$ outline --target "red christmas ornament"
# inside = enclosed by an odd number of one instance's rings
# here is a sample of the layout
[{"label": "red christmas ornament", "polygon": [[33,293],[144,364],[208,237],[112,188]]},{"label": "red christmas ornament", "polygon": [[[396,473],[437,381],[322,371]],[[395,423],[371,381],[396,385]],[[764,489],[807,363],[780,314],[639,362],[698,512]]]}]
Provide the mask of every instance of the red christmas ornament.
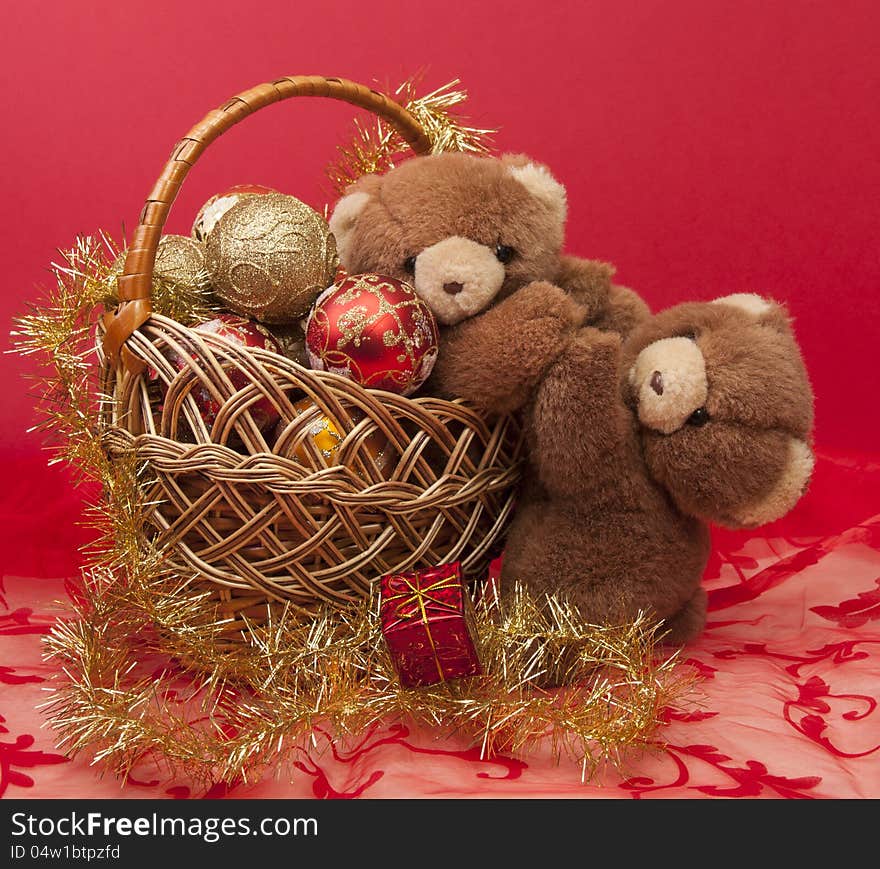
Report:
[{"label": "red christmas ornament", "polygon": [[198,212],[192,227],[192,237],[203,242],[224,213],[247,196],[268,194],[278,192],[262,185],[248,184],[232,186],[227,190],[208,199]]},{"label": "red christmas ornament", "polygon": [[347,276],[319,296],[309,317],[306,335],[306,343],[310,366],[314,369],[334,372],[352,379],[366,387],[381,389],[404,395],[412,395],[427,379],[437,358],[439,343],[436,321],[433,314],[410,285],[389,276],[370,274]]},{"label": "red christmas ornament", "polygon": [[[281,355],[281,347],[268,330],[259,323],[233,314],[220,314],[212,319],[193,326],[193,331],[216,335],[237,346],[263,349]],[[201,416],[208,428],[212,426],[220,410],[220,403],[206,386],[197,383],[191,391]],[[252,418],[261,430],[277,423],[281,415],[269,398],[261,398],[248,408]],[[244,389],[251,381],[242,370],[230,364],[223,367],[230,381],[236,389]],[[167,356],[173,367],[180,372],[189,367],[188,362],[175,350]],[[194,351],[190,354],[193,360],[199,361],[199,354]],[[150,377],[156,377],[157,373],[151,370]]]}]

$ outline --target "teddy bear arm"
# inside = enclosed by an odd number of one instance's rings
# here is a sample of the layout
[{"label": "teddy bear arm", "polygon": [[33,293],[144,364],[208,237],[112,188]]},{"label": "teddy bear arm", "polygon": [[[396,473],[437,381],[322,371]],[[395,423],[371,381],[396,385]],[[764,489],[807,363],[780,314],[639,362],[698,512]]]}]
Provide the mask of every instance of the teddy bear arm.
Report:
[{"label": "teddy bear arm", "polygon": [[568,255],[562,255],[560,261],[556,283],[566,291],[574,300],[587,309],[586,322],[603,331],[614,331],[625,336],[636,326],[649,318],[650,310],[640,296],[631,289],[613,283],[614,267],[606,262],[583,259]]},{"label": "teddy bear arm", "polygon": [[447,330],[442,338],[442,349],[433,372],[431,387],[441,395],[464,398],[490,414],[506,414],[522,408],[531,396],[547,369],[563,350],[576,327],[582,322],[585,312],[558,287],[544,282],[535,282],[522,288],[486,312],[466,320]]},{"label": "teddy bear arm", "polygon": [[567,292],[574,300],[587,309],[587,319],[591,320],[599,316],[607,307],[614,267],[607,263],[563,254],[559,261],[559,268],[555,283]]},{"label": "teddy bear arm", "polygon": [[550,369],[539,387],[530,415],[530,428],[533,444],[531,459],[547,492],[556,497],[577,497],[625,472],[628,450],[634,439],[630,416],[619,394],[619,374],[621,343],[618,335],[584,327]]},{"label": "teddy bear arm", "polygon": [[611,285],[605,307],[593,318],[587,321],[593,326],[603,331],[613,331],[625,337],[635,328],[642,323],[648,320],[651,315],[649,308],[639,295],[629,288],[617,285]]}]

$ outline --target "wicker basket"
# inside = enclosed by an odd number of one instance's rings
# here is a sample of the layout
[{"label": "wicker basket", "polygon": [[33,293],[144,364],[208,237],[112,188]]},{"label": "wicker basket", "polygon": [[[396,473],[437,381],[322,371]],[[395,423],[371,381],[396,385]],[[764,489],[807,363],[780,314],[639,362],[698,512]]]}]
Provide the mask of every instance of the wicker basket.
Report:
[{"label": "wicker basket", "polygon": [[[325,96],[371,110],[398,129],[415,153],[428,153],[431,143],[411,114],[390,98],[355,83],[335,78],[291,76],[243,92],[207,116],[180,141],[147,200],[119,279],[119,308],[104,317],[99,349],[104,394],[113,396],[104,418],[104,438],[113,456],[135,455],[148,464],[154,484],[145,494],[149,529],[171,566],[185,576],[196,574],[229,620],[227,635],[233,640],[244,624],[241,615],[261,623],[277,601],[307,615],[323,602],[348,602],[366,596],[374,579],[388,572],[460,560],[466,577],[481,573],[498,544],[511,512],[523,447],[521,427],[514,416],[488,422],[463,402],[424,397],[410,399],[364,387],[332,373],[314,372],[269,351],[238,347],[151,312],[152,270],[163,226],[183,179],[209,142],[261,107],[295,96]],[[306,451],[310,418],[292,406],[304,397],[311,399],[345,437],[334,465],[322,460],[317,450]],[[287,425],[281,455],[251,418],[251,407],[270,399]],[[222,407],[209,430],[199,413],[192,390],[207,388]],[[168,363],[174,350],[190,361],[182,372]],[[382,441],[391,462],[377,461],[375,443]],[[157,382],[165,383],[162,400],[157,400]]]}]

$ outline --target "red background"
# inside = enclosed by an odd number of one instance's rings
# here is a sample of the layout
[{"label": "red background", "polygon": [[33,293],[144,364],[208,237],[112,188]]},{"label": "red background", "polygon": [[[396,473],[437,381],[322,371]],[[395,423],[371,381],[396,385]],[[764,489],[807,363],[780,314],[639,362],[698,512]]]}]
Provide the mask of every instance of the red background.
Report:
[{"label": "red background", "polygon": [[[680,300],[754,289],[786,302],[794,316],[817,394],[817,441],[820,448],[873,452],[880,409],[874,393],[880,274],[880,7],[873,1],[625,0],[575,3],[449,2],[394,3],[387,0],[301,4],[277,1],[192,3],[92,1],[6,4],[1,57],[5,124],[0,149],[7,206],[0,213],[4,276],[0,315],[7,326],[48,279],[47,263],[79,233],[130,228],[173,143],[210,108],[251,85],[285,74],[318,73],[392,84],[425,67],[428,87],[459,77],[472,94],[467,111],[477,124],[502,127],[496,142],[505,150],[523,151],[550,164],[570,195],[569,250],[616,263],[620,280],[638,290],[655,309]],[[244,182],[269,183],[320,208],[329,196],[322,169],[349,133],[352,109],[339,104],[302,101],[270,107],[216,143],[187,182],[168,226],[185,233],[199,204],[222,187]],[[23,360],[4,357],[0,446],[6,459],[23,460],[38,444],[25,430],[32,421],[32,403],[19,376],[28,366]]]},{"label": "red background", "polygon": [[[498,145],[548,162],[570,191],[569,250],[616,262],[621,280],[641,292],[654,309],[685,299],[756,289],[789,304],[816,389],[819,460],[810,491],[789,518],[757,533],[713,530],[714,548],[705,579],[712,607],[708,632],[688,654],[707,678],[706,710],[670,724],[669,749],[616,794],[861,797],[879,794],[876,757],[878,503],[880,471],[875,356],[880,330],[880,5],[874,0],[500,0],[281,2],[133,0],[4,3],[0,27],[0,167],[8,204],[0,213],[0,332],[49,279],[47,264],[80,233],[130,229],[174,142],[211,108],[251,85],[285,74],[322,73],[373,83],[398,82],[424,67],[429,88],[459,76],[472,94],[468,110],[475,123],[500,127]],[[62,578],[76,575],[80,498],[61,469],[47,470],[37,436],[24,434],[34,417],[20,357],[0,355],[0,460],[4,471],[0,493],[0,699],[0,796],[180,796],[187,788],[129,780],[126,788],[82,759],[62,764],[39,704],[59,663],[41,663],[41,636],[61,613]],[[430,735],[410,747],[405,735],[332,760],[329,753],[289,784],[282,778],[236,796],[358,795],[609,796],[609,787],[585,789],[574,772],[545,772],[539,760],[517,775],[488,769]],[[183,233],[206,197],[237,182],[266,183],[321,207],[328,197],[322,169],[350,132],[350,106],[297,100],[262,111],[215,144],[187,181],[168,228]]]}]

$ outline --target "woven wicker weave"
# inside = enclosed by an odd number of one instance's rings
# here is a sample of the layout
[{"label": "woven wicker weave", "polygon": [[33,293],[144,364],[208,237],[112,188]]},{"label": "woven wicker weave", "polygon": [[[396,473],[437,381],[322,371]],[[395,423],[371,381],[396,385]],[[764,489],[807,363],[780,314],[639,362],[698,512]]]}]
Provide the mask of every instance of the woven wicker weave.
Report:
[{"label": "woven wicker weave", "polygon": [[[369,109],[395,126],[417,154],[429,152],[430,142],[408,111],[383,95],[343,79],[293,76],[248,90],[209,115],[181,140],[148,199],[119,280],[120,308],[104,317],[100,354],[104,392],[115,397],[106,414],[104,438],[113,455],[134,454],[148,464],[154,484],[145,496],[152,533],[172,566],[184,575],[196,574],[229,619],[228,635],[233,640],[243,624],[242,615],[259,622],[266,618],[272,602],[285,602],[306,615],[324,601],[344,603],[367,595],[372,582],[384,573],[460,560],[467,576],[483,570],[508,521],[520,468],[522,433],[515,417],[487,421],[463,402],[424,397],[411,399],[365,388],[331,373],[310,371],[272,352],[240,347],[151,313],[150,294],[156,250],[168,212],[190,167],[210,141],[260,107],[295,96],[326,96]],[[310,398],[345,438],[331,464],[310,444],[309,429],[315,417],[293,407],[304,398]],[[268,398],[281,415],[283,436],[267,439],[251,417],[250,408]],[[212,427],[205,426],[192,392],[204,388],[222,405]],[[182,372],[168,362],[173,351],[188,362]]]}]

